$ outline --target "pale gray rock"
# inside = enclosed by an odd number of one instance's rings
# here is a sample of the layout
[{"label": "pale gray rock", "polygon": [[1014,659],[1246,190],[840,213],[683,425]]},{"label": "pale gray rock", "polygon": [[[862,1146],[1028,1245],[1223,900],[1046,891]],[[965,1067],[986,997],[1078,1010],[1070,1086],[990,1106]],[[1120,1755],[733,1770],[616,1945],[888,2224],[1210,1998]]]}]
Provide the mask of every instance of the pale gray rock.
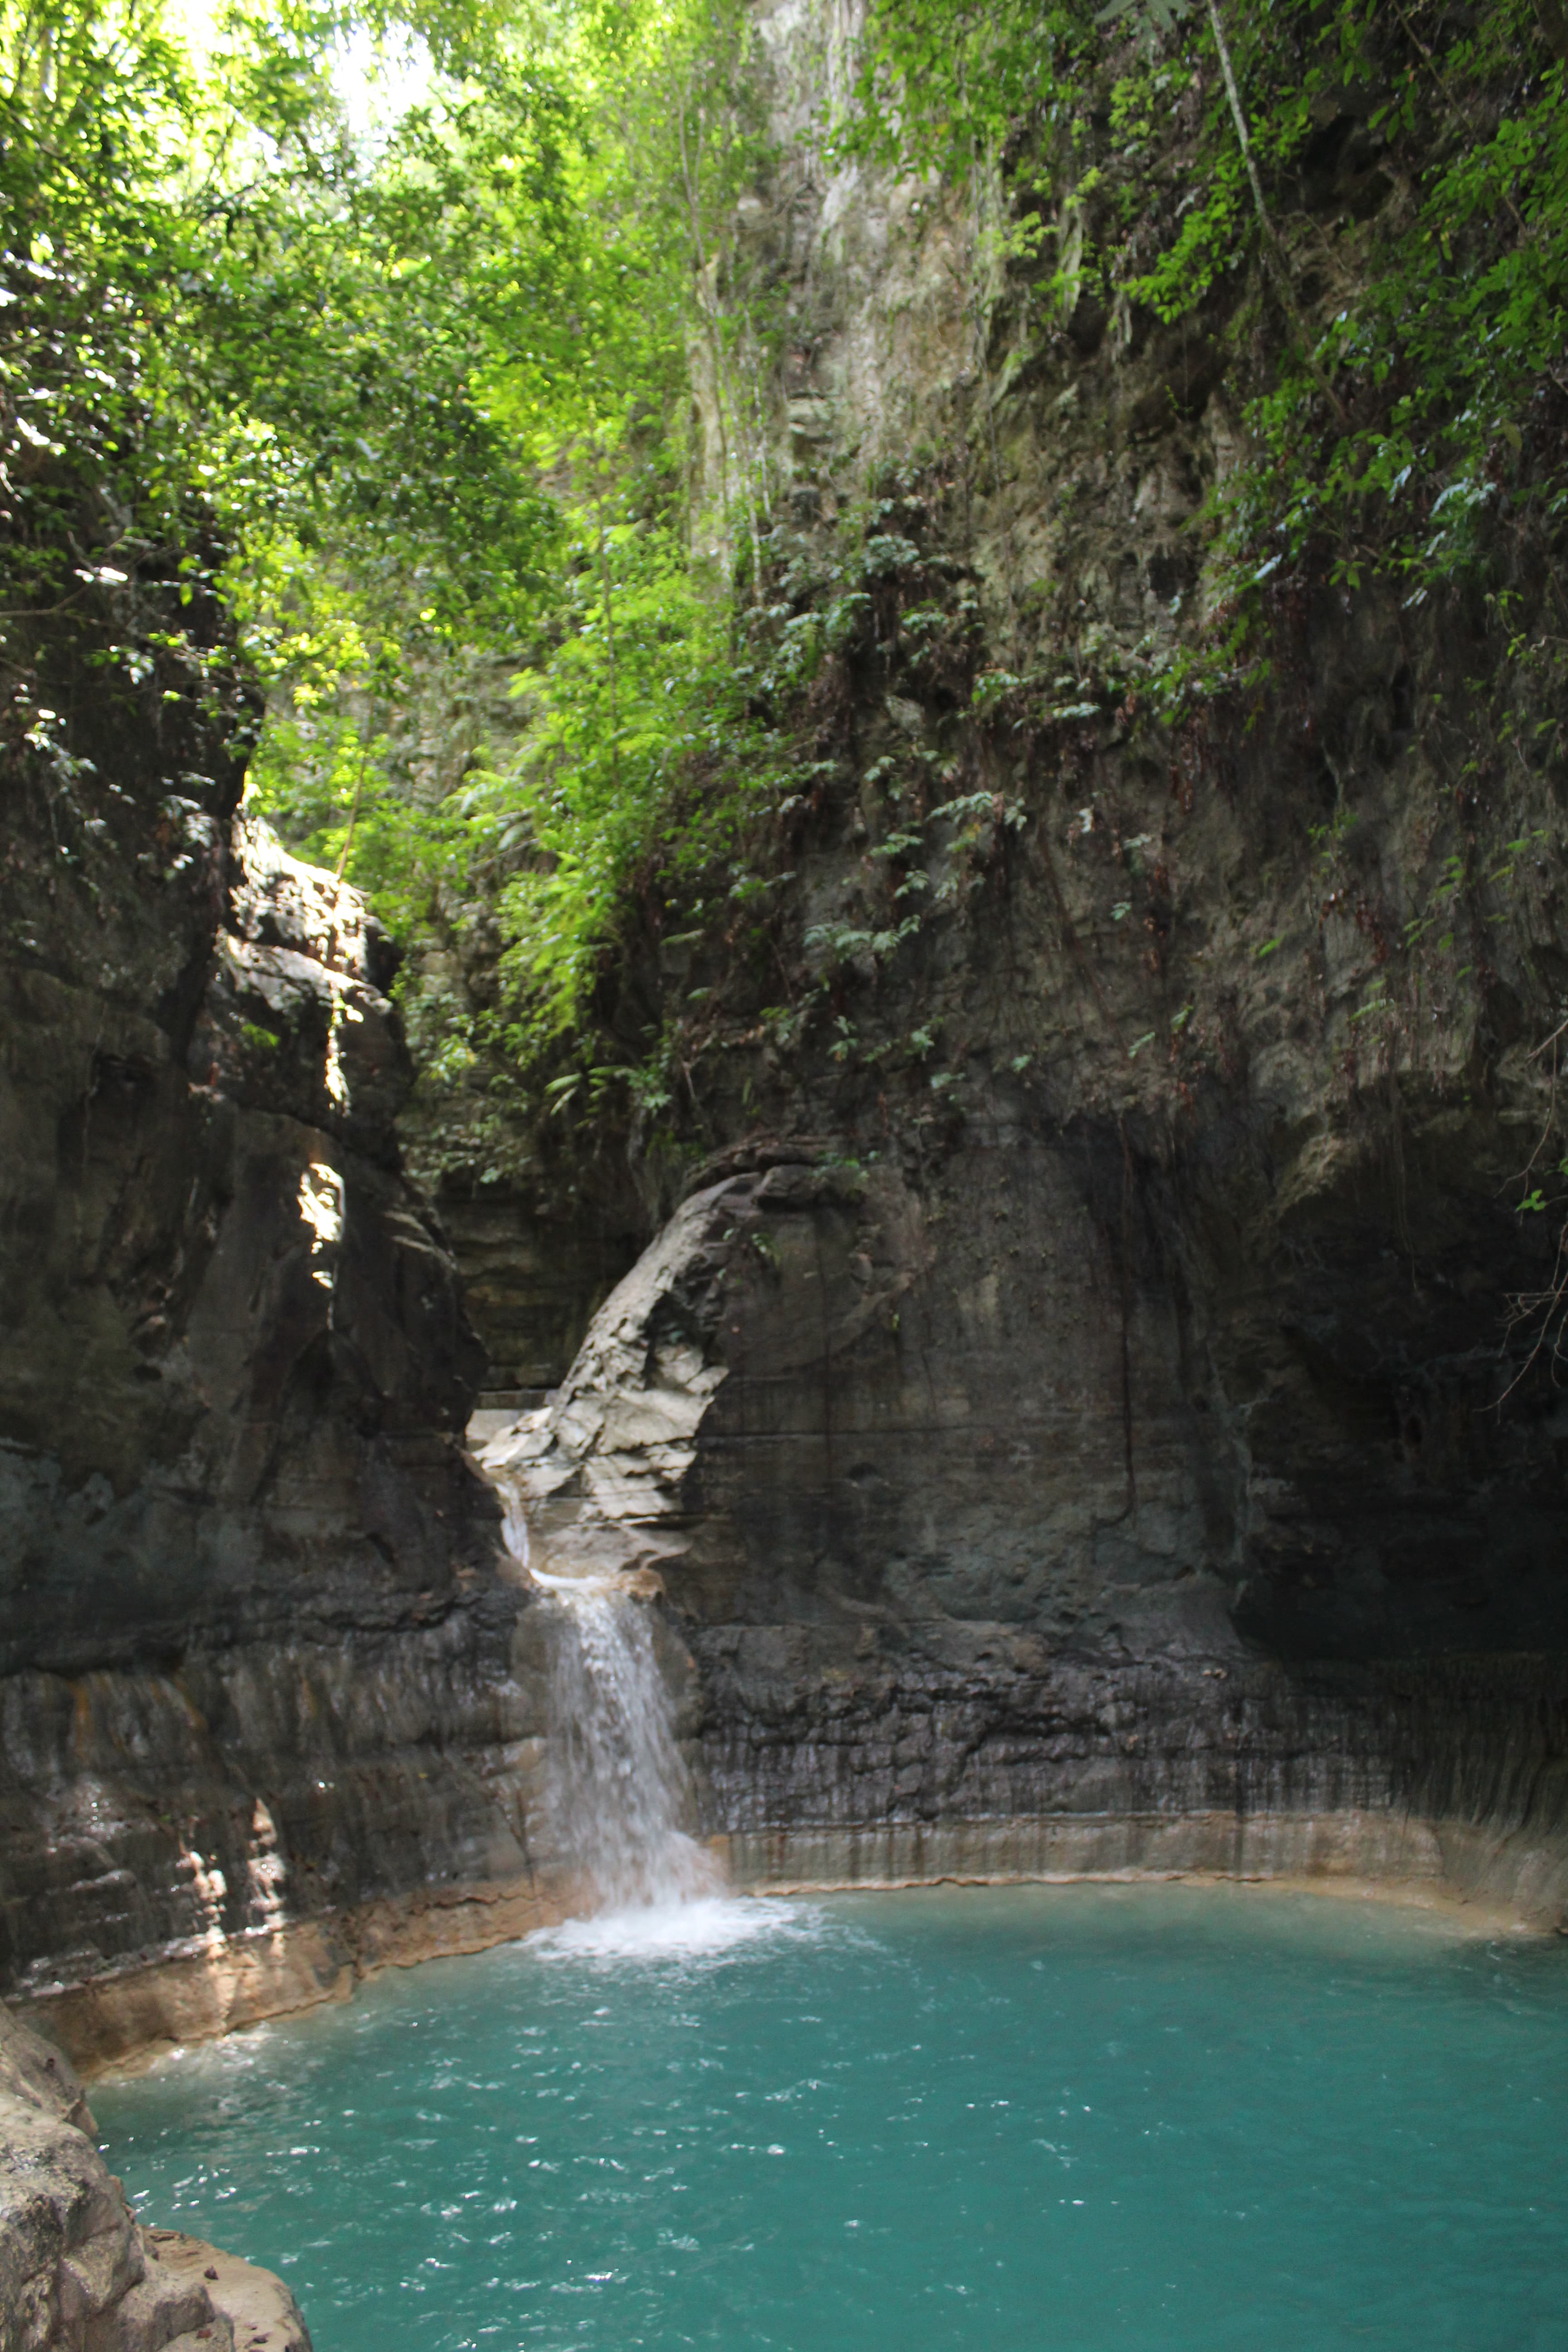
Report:
[{"label": "pale gray rock", "polygon": [[725,1370],[710,1346],[731,1226],[749,1187],[721,1183],[689,1201],[596,1314],[568,1376],[552,1405],[525,1414],[489,1436],[477,1456],[487,1475],[500,1482],[512,1507],[513,1539],[520,1559],[548,1571],[554,1560],[573,1573],[652,1570],[679,1548],[682,1485],[695,1457],[697,1433]]},{"label": "pale gray rock", "polygon": [[262,2337],[278,2352],[311,2352],[310,2336],[290,2292],[273,2274],[174,2232],[142,2229],[96,2147],[81,2086],[68,2059],[24,2023],[0,2009],[0,2352],[241,2352]]},{"label": "pale gray rock", "polygon": [[276,2273],[181,2232],[154,2228],[144,2231],[150,2256],[159,2263],[162,2273],[172,2280],[201,2280],[215,2307],[229,2321],[234,2332],[235,2352],[253,2352],[253,2347],[265,2346],[268,2352],[312,2352],[310,2337],[292,2290]]}]

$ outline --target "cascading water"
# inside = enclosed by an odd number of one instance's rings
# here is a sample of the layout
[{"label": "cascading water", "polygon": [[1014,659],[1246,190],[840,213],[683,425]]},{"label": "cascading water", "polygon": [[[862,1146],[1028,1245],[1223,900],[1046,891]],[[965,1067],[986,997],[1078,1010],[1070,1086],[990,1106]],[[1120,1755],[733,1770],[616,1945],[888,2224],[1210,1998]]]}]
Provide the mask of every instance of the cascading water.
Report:
[{"label": "cascading water", "polygon": [[562,1843],[595,1879],[602,1903],[610,1909],[685,1903],[717,1892],[721,1881],[712,1861],[679,1824],[693,1810],[689,1776],[673,1735],[668,1695],[657,1662],[649,1609],[613,1579],[535,1578],[560,1611],[553,1675],[553,1714],[561,1775],[557,1801]]},{"label": "cascading water", "polygon": [[690,1776],[673,1733],[671,1699],[656,1654],[651,1611],[623,1578],[603,1572],[574,1576],[549,1572],[531,1560],[524,1502],[514,1483],[503,1475],[495,1479],[503,1505],[503,1541],[554,1613],[551,1791],[556,1847],[591,1879],[602,1912],[666,1911],[718,1896],[723,1884],[717,1865],[683,1826],[696,1812]]}]

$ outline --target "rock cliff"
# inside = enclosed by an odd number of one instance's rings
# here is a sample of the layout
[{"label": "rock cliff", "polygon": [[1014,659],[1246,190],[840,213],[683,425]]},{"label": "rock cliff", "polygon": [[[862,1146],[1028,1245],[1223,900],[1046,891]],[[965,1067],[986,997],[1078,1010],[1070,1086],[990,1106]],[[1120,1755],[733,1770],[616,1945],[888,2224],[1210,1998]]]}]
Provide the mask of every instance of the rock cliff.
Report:
[{"label": "rock cliff", "polygon": [[93,642],[42,636],[28,688],[44,718],[6,751],[7,836],[0,954],[5,1148],[0,1274],[7,1341],[0,1379],[0,1982],[30,2000],[84,2057],[338,1993],[411,1896],[428,1907],[434,1945],[472,1934],[442,1895],[529,1878],[517,1775],[536,1731],[537,1681],[514,1658],[521,1595],[497,1578],[494,1499],[465,1464],[459,1443],[481,1363],[441,1234],[400,1172],[395,1118],[408,1071],[388,996],[393,951],[353,894],[291,859],[238,809],[246,706],[213,613],[204,646],[150,556],[136,581],[101,590],[97,635],[145,649],[140,674],[87,659]]},{"label": "rock cliff", "polygon": [[[597,1321],[553,1408],[496,1443],[528,1487],[541,1542],[655,1565],[694,1656],[710,1822],[755,1878],[1121,1866],[1346,1870],[1455,1886],[1556,1920],[1568,1902],[1563,1444],[1556,1214],[1518,1205],[1564,1150],[1556,1082],[1568,940],[1558,715],[1521,651],[1552,628],[1545,549],[1500,521],[1487,574],[1513,602],[1462,588],[1415,605],[1302,562],[1265,587],[1268,683],[1161,719],[1146,688],[1205,621],[1202,508],[1243,457],[1246,346],[1226,323],[1258,291],[1233,287],[1199,330],[1063,299],[1021,264],[991,272],[963,195],[825,161],[812,126],[834,80],[818,19],[788,4],[757,12],[780,164],[742,211],[735,265],[785,320],[768,593],[817,657],[791,709],[811,770],[755,853],[778,913],[759,957],[728,918],[696,944],[679,907],[627,948],[626,999],[669,1024],[691,1198]],[[1376,96],[1349,92],[1303,217],[1341,252],[1394,185],[1344,168]]]},{"label": "rock cliff", "polygon": [[[978,301],[979,231],[959,196],[826,161],[811,130],[840,37],[785,0],[756,12],[776,161],[740,209],[733,262],[780,322],[767,610],[811,648],[786,704],[804,772],[748,845],[772,910],[765,934],[651,901],[603,992],[630,1055],[654,1022],[682,1073],[657,1151],[630,1171],[601,1135],[595,1179],[494,1189],[427,1102],[414,1129],[387,946],[352,893],[288,858],[238,809],[247,709],[215,610],[177,608],[173,558],[76,599],[97,640],[46,627],[34,649],[26,738],[5,740],[4,1361],[0,1363],[0,1978],[88,2058],[336,1995],[376,1956],[479,1943],[539,1916],[554,1864],[533,1827],[546,1714],[539,1627],[460,1438],[483,1372],[443,1238],[401,1167],[400,1121],[455,1217],[502,1389],[562,1388],[495,1444],[546,1548],[658,1575],[712,1830],[748,1879],[1121,1867],[1346,1870],[1456,1887],[1552,1919],[1565,1904],[1563,1415],[1554,1381],[1557,1219],[1516,1205],[1564,1152],[1554,1077],[1567,957],[1561,764],[1528,663],[1508,664],[1550,596],[1540,547],[1502,533],[1510,615],[1460,590],[1419,608],[1300,566],[1268,584],[1269,685],[1162,719],[1142,690],[1203,619],[1202,505],[1243,447],[1237,345],[1217,312],[1197,337],[998,269]],[[1372,197],[1328,167],[1311,200],[1330,227]],[[570,1371],[566,1350],[638,1241],[650,1250],[600,1310]]]}]

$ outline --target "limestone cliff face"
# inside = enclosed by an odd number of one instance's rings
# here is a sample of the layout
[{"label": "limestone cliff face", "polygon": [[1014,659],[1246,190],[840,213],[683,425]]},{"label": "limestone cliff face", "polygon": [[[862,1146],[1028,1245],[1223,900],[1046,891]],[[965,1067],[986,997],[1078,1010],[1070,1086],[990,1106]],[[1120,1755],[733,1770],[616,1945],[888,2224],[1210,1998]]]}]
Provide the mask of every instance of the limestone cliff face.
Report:
[{"label": "limestone cliff face", "polygon": [[[1080,1867],[1352,1868],[1457,1884],[1553,1918],[1564,1909],[1564,1420],[1552,1374],[1508,1301],[1552,1289],[1556,1219],[1516,1212],[1521,1173],[1563,1156],[1552,1060],[1568,961],[1561,783],[1485,607],[1277,580],[1271,689],[1166,728],[1138,715],[1136,686],[1203,614],[1194,515],[1242,444],[1222,317],[1186,335],[1003,278],[973,301],[974,225],[952,199],[828,168],[808,126],[847,26],[789,4],[758,10],[782,160],[742,210],[740,253],[784,320],[768,593],[794,621],[821,617],[820,660],[793,711],[811,772],[756,848],[778,914],[765,972],[674,910],[629,948],[627,1048],[666,1024],[686,1071],[661,1168],[687,1167],[686,1199],[563,1362],[658,1189],[644,1171],[552,1198],[543,1241],[423,1123],[420,1164],[453,1202],[502,1387],[563,1384],[555,1403],[497,1442],[545,1549],[657,1573],[692,1666],[686,1694],[709,1819],[752,1878]],[[62,639],[37,651],[56,733],[7,749],[3,909],[5,1219],[0,1233],[0,1974],[90,2054],[333,1994],[376,1951],[482,1941],[532,1915],[545,1674],[526,1586],[500,1565],[495,1507],[458,1450],[480,1371],[442,1239],[399,1168],[403,1068],[384,946],[350,894],[294,865],[238,815],[240,701],[215,632],[205,670],[164,649],[120,697]],[[152,643],[159,590],[132,584],[111,634]],[[1521,556],[1514,625],[1527,635],[1545,589]]]},{"label": "limestone cliff face", "polygon": [[[1,958],[4,1167],[0,1455],[0,1984],[30,1994],[85,2051],[163,2030],[196,2030],[340,1988],[353,1952],[345,1923],[418,1893],[526,1877],[514,1763],[535,1728],[533,1683],[513,1667],[520,1595],[497,1581],[494,1502],[464,1462],[459,1443],[480,1364],[442,1236],[401,1174],[394,1126],[407,1062],[387,995],[392,954],[353,893],[291,860],[237,808],[242,774],[224,745],[243,711],[217,646],[205,679],[162,655],[151,681],[116,699],[103,671],[58,642],[37,653],[57,737],[10,752]],[[112,1987],[134,2008],[139,1970],[171,1960],[185,1972],[184,2011],[114,2021]],[[157,587],[130,585],[113,619],[118,634],[147,633],[161,618]]]},{"label": "limestone cliff face", "polygon": [[[650,936],[638,1002],[662,984],[692,1087],[693,1197],[595,1328],[552,1413],[512,1440],[549,1541],[656,1564],[695,1657],[712,1821],[756,1873],[1124,1864],[1352,1867],[1483,1886],[1554,1918],[1566,1900],[1564,1412],[1537,1320],[1510,1323],[1511,1301],[1550,1293],[1561,1218],[1515,1206],[1564,1148],[1554,1077],[1568,940],[1562,783],[1531,695],[1479,596],[1405,608],[1395,587],[1337,588],[1307,567],[1270,590],[1271,684],[1167,727],[1151,720],[1140,683],[1203,619],[1199,506],[1243,449],[1239,363],[1223,311],[1184,331],[1057,302],[1019,272],[974,292],[976,226],[957,198],[830,167],[808,131],[845,27],[790,4],[758,11],[782,163],[742,213],[739,261],[779,302],[788,352],[777,394],[773,595],[801,620],[837,601],[804,711],[815,782],[780,812],[771,849],[792,1001],[771,966],[763,992],[717,937],[673,963]],[[1354,95],[1306,200],[1324,235],[1372,200],[1350,173]],[[1548,594],[1537,556],[1503,532],[1496,554],[1529,638]]]}]

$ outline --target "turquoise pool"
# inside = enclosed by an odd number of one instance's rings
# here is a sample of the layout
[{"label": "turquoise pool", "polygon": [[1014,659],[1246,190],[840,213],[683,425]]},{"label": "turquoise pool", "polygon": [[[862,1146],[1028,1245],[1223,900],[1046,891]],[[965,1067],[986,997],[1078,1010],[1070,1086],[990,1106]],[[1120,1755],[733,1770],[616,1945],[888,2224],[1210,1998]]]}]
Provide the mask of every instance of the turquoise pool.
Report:
[{"label": "turquoise pool", "polygon": [[696,1907],[653,1935],[594,1927],[379,1978],[351,2004],[185,2053],[93,2096],[111,2166],[149,2214],[281,2269],[301,2300],[320,2352],[458,2352],[458,2347],[847,2352],[1564,2352],[1568,2345],[1568,1951],[1557,1943],[1468,1941],[1429,1916],[1252,1889],[1091,1886],[947,1891]]}]

